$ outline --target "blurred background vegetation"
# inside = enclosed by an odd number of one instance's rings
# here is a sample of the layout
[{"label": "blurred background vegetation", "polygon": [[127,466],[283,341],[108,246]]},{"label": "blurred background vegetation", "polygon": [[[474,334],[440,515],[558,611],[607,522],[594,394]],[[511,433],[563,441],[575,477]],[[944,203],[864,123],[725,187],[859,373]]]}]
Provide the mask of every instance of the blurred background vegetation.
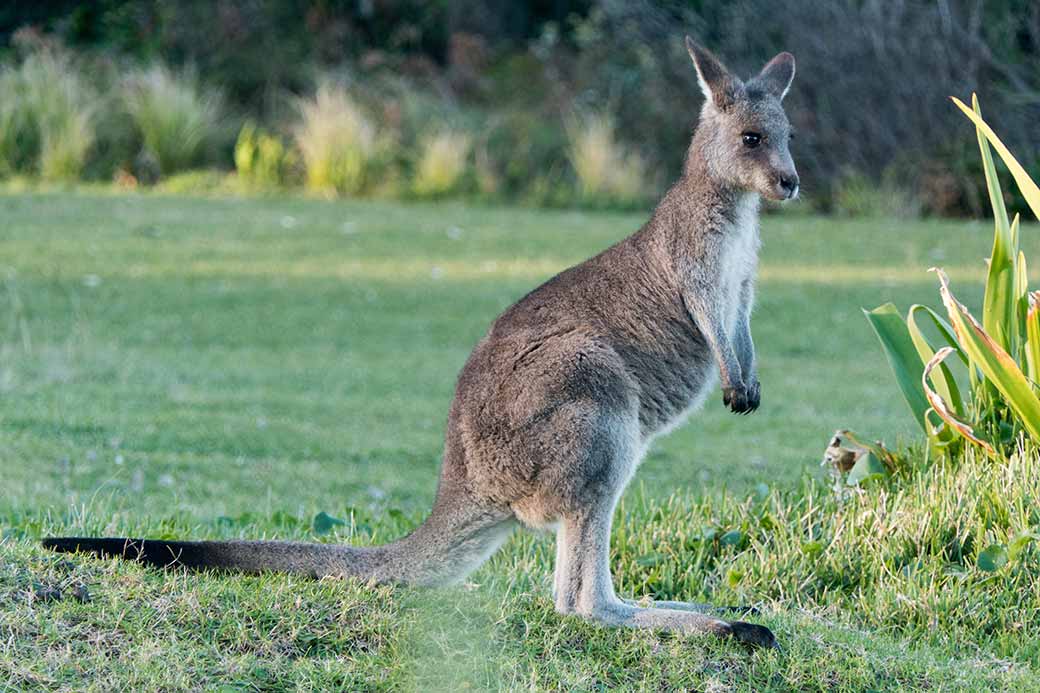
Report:
[{"label": "blurred background vegetation", "polygon": [[[17,183],[92,181],[128,186],[155,185],[166,191],[230,193],[306,189],[325,195],[425,198],[464,196],[551,206],[645,207],[677,176],[702,99],[681,39],[688,32],[716,51],[740,74],[748,75],[781,49],[796,53],[799,74],[786,103],[798,135],[794,147],[809,207],[844,215],[979,216],[986,212],[985,186],[969,127],[946,98],[978,90],[988,119],[1031,172],[1040,175],[1040,141],[1034,133],[1040,111],[1040,5],[1032,0],[940,0],[929,2],[747,0],[632,1],[612,0],[100,0],[90,3],[55,0],[45,3],[9,3],[0,8],[0,175]],[[1008,193],[1013,210],[1024,206]]]}]

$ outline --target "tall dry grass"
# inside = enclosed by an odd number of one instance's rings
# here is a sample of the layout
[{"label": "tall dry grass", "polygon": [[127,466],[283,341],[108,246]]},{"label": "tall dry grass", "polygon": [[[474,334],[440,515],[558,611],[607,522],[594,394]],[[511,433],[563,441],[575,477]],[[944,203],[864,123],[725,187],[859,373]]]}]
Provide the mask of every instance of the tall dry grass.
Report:
[{"label": "tall dry grass", "polygon": [[571,117],[566,126],[568,141],[568,157],[577,179],[579,191],[583,197],[605,201],[632,202],[646,198],[648,191],[648,166],[640,154],[626,147],[618,140],[615,119],[607,113],[590,113]]},{"label": "tall dry grass", "polygon": [[220,93],[201,85],[193,71],[175,72],[164,66],[156,64],[133,73],[125,79],[123,95],[127,111],[142,139],[145,153],[154,159],[160,174],[166,175],[191,168],[203,162],[205,147],[218,135],[223,109]]},{"label": "tall dry grass", "polygon": [[294,139],[301,154],[306,174],[306,183],[310,189],[326,193],[359,194],[371,183],[371,173],[377,153],[377,129],[357,101],[343,86],[326,81],[319,85],[313,98],[299,100],[300,119],[294,130]]},{"label": "tall dry grass", "polygon": [[472,147],[472,137],[466,133],[443,130],[428,135],[423,138],[420,147],[420,156],[416,167],[413,188],[416,194],[423,196],[437,196],[447,194],[457,190],[467,171],[467,165]]},{"label": "tall dry grass", "polygon": [[47,180],[73,180],[80,177],[95,139],[94,119],[98,109],[99,97],[67,57],[55,51],[40,50],[30,54],[20,65],[4,67],[0,73],[0,173],[35,173]]}]

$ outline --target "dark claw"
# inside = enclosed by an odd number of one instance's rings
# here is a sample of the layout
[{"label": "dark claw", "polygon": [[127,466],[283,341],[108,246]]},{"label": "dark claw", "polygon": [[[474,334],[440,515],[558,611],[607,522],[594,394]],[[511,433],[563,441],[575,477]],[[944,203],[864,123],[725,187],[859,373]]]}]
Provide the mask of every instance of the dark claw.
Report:
[{"label": "dark claw", "polygon": [[761,387],[759,381],[753,380],[748,388],[748,394],[749,412],[757,410],[760,404],[761,392]]},{"label": "dark claw", "polygon": [[723,388],[723,396],[724,404],[733,412],[739,414],[747,414],[758,409],[760,401],[760,386],[757,380],[748,385],[742,384],[735,387],[727,388]]}]

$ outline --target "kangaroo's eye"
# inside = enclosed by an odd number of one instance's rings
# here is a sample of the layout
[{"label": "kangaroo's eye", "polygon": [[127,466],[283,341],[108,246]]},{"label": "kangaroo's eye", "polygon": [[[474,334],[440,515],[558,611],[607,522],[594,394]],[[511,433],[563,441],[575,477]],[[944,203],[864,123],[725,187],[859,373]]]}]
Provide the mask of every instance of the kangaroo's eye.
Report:
[{"label": "kangaroo's eye", "polygon": [[756,148],[761,142],[762,138],[759,133],[751,132],[746,132],[742,134],[742,139],[745,146],[749,148]]}]

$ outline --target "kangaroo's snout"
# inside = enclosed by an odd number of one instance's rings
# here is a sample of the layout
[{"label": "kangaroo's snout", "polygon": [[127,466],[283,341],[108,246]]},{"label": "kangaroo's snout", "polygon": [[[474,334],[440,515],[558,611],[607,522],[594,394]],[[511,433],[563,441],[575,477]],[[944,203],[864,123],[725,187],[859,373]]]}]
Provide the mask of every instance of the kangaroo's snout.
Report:
[{"label": "kangaroo's snout", "polygon": [[792,171],[788,173],[781,173],[778,177],[778,184],[782,193],[783,199],[793,199],[797,196],[799,188],[799,179],[798,174]]}]

